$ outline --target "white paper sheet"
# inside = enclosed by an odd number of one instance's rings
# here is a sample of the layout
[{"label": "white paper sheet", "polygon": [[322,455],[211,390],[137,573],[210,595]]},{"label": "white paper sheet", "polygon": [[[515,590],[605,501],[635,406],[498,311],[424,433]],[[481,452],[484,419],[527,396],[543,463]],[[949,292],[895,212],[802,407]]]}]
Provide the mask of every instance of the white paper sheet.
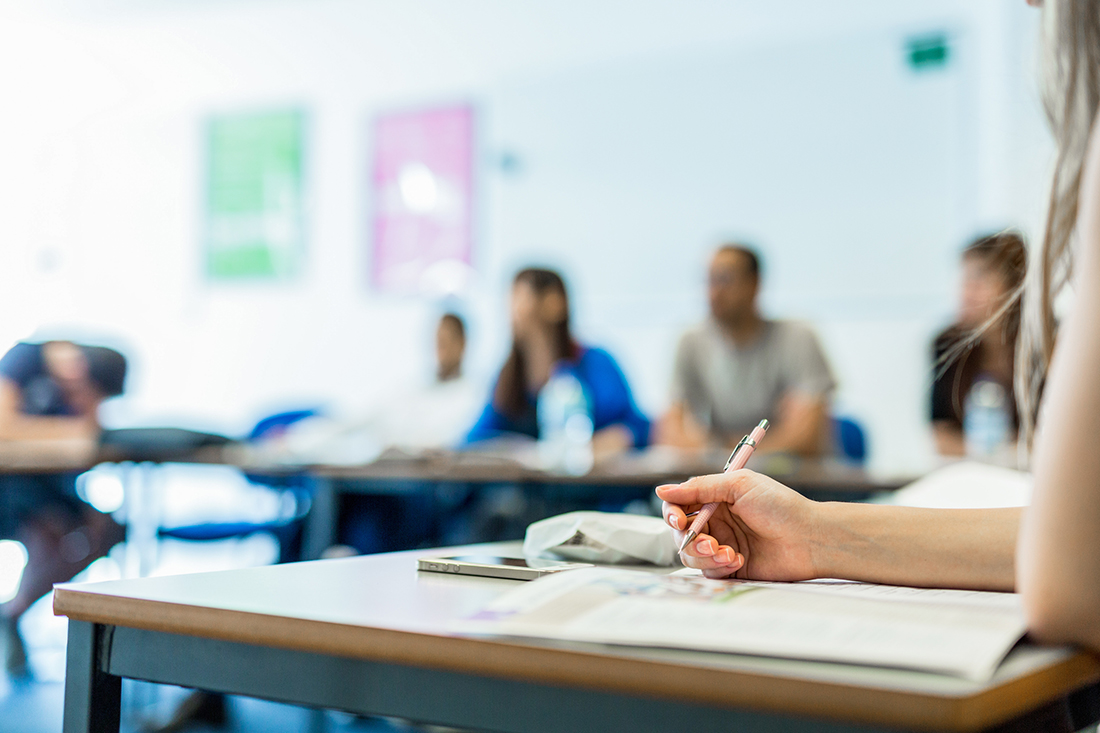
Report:
[{"label": "white paper sheet", "polygon": [[455,628],[466,633],[551,638],[624,645],[666,647],[903,668],[953,675],[979,681],[987,680],[1027,628],[1017,595],[1010,594],[896,587],[844,582],[775,583],[709,580],[700,576],[658,575],[635,571],[597,568],[567,572],[534,581],[506,594]]}]

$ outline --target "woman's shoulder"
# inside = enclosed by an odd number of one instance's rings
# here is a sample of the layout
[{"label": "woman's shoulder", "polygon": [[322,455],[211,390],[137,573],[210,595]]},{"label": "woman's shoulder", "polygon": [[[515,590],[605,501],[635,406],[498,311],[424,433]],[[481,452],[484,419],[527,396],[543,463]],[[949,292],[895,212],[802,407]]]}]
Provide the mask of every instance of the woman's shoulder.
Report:
[{"label": "woman's shoulder", "polygon": [[37,343],[19,342],[11,347],[7,352],[0,356],[0,375],[17,382],[21,382],[44,371],[43,354],[43,344]]},{"label": "woman's shoulder", "polygon": [[968,339],[971,334],[970,330],[963,327],[957,324],[953,324],[937,334],[933,340],[933,349],[938,354],[956,347]]},{"label": "woman's shoulder", "polygon": [[586,345],[578,345],[577,356],[574,362],[575,368],[593,377],[597,375],[622,375],[622,370],[615,359],[607,349],[598,346]]},{"label": "woman's shoulder", "polygon": [[591,345],[577,344],[577,356],[576,361],[579,363],[585,363],[590,365],[603,364],[616,364],[615,360],[610,353],[605,348]]}]

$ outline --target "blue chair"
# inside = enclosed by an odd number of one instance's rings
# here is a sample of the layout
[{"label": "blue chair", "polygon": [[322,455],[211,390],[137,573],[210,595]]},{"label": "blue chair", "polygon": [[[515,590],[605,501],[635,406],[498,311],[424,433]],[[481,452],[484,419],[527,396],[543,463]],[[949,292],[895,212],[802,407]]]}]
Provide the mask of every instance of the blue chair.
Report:
[{"label": "blue chair", "polygon": [[865,463],[867,455],[867,442],[865,431],[854,419],[847,417],[833,417],[833,426],[838,454],[855,463],[861,464]]},{"label": "blue chair", "polygon": [[250,443],[272,437],[284,431],[292,425],[307,418],[318,416],[321,412],[316,409],[302,409],[273,414],[258,421],[251,431],[247,439]]},{"label": "blue chair", "polygon": [[[245,473],[246,479],[252,483],[291,494],[295,509],[290,516],[267,522],[220,522],[202,523],[173,527],[162,527],[158,529],[158,537],[190,541],[212,541],[247,537],[257,533],[265,532],[273,535],[279,543],[279,563],[294,561],[300,559],[300,528],[311,506],[309,477],[301,474],[279,474]],[[278,413],[261,419],[249,433],[247,440],[253,442],[272,437],[295,423],[318,414],[313,408]]]}]

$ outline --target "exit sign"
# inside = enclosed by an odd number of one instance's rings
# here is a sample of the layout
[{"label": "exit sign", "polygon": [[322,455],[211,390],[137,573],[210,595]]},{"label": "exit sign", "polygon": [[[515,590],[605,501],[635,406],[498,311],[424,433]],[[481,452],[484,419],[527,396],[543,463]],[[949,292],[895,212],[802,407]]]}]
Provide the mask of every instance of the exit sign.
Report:
[{"label": "exit sign", "polygon": [[950,48],[946,34],[940,33],[911,38],[906,43],[907,58],[910,66],[916,71],[921,71],[938,68],[945,66],[950,58]]}]

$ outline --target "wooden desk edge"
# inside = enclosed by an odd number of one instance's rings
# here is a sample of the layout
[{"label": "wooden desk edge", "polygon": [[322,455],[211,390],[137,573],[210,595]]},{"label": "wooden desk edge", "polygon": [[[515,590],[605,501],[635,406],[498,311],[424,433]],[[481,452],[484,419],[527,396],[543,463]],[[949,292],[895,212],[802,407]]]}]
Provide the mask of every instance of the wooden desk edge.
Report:
[{"label": "wooden desk edge", "polygon": [[954,697],[871,688],[747,672],[704,668],[662,661],[610,656],[577,650],[530,646],[506,641],[445,636],[324,622],[104,595],[68,588],[57,588],[54,598],[54,613],[82,621],[441,670],[577,688],[594,688],[639,696],[686,700],[715,707],[742,708],[792,715],[928,730],[977,731],[994,726],[1050,702],[1050,689],[1068,693],[1100,679],[1100,661],[1082,654],[970,696]]},{"label": "wooden desk edge", "polygon": [[[401,466],[369,464],[361,467],[307,466],[301,467],[303,471],[323,479],[344,482],[398,481],[518,483],[536,486],[545,485],[564,487],[613,487],[650,488],[669,483],[678,483],[706,472],[674,471],[650,471],[620,474],[607,472],[598,472],[577,476],[563,475],[519,467],[493,468],[459,465],[452,466],[422,465]],[[791,484],[795,490],[813,493],[827,492],[831,494],[861,496],[873,493],[897,491],[910,481],[901,479],[886,479],[850,480],[828,477],[824,478],[779,474],[771,477],[778,481]],[[248,470],[263,471],[254,467]]]}]

